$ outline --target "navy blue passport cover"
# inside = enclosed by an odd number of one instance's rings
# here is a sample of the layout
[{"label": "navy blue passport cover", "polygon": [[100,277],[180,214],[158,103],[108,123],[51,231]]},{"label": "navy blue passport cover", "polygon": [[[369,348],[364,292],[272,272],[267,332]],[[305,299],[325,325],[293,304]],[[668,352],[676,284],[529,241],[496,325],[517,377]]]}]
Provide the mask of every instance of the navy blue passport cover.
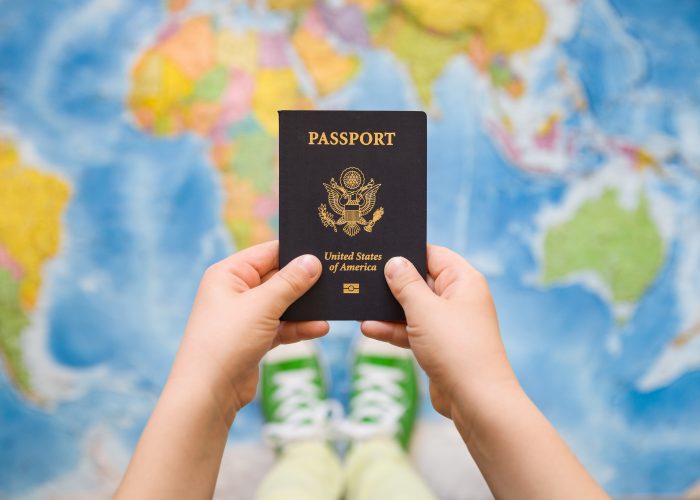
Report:
[{"label": "navy blue passport cover", "polygon": [[402,255],[414,264],[422,276],[426,276],[426,217],[427,171],[426,116],[422,111],[279,111],[279,204],[280,268],[301,254],[314,254],[322,261],[323,269],[320,279],[309,291],[289,307],[281,319],[290,320],[405,320],[403,310],[391,294],[384,277],[384,264],[393,256]]}]

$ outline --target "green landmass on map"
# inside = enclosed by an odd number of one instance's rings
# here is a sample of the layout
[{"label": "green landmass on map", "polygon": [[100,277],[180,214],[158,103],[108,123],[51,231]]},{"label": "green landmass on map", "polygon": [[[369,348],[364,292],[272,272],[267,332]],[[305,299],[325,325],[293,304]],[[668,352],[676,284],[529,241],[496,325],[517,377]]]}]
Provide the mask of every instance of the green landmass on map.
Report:
[{"label": "green landmass on map", "polygon": [[596,273],[609,289],[614,303],[632,303],[637,301],[652,283],[662,265],[664,257],[664,245],[658,230],[650,214],[646,196],[642,195],[635,210],[626,210],[619,204],[616,190],[608,189],[600,197],[585,202],[568,222],[550,228],[545,236],[543,281],[548,284],[565,279],[576,273],[590,271]]},{"label": "green landmass on map", "polygon": [[448,62],[458,53],[467,49],[469,36],[466,32],[450,36],[440,36],[425,30],[411,22],[397,17],[395,26],[388,30],[388,34],[380,37],[379,44],[389,46],[395,56],[406,64],[416,86],[417,91],[422,102],[427,105],[432,102],[432,86],[434,82],[443,71]]},{"label": "green landmass on map", "polygon": [[21,335],[22,331],[29,325],[29,320],[21,307],[20,301],[19,284],[13,279],[8,270],[0,268],[0,351],[4,356],[9,369],[20,389],[24,391],[30,391],[30,376],[22,360]]},{"label": "green landmass on map", "polygon": [[263,130],[258,132],[246,134],[239,137],[238,142],[238,151],[233,163],[233,170],[240,178],[249,180],[254,186],[259,193],[270,193],[275,183],[276,173],[274,168],[274,159],[277,142],[275,138],[267,134]]}]

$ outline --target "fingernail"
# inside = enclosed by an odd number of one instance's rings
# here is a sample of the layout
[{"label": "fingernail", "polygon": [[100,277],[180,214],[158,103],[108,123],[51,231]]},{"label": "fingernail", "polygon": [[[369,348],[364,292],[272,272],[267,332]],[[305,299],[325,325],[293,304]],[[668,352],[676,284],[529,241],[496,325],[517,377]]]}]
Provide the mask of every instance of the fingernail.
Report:
[{"label": "fingernail", "polygon": [[392,257],[385,266],[385,274],[387,278],[391,279],[393,278],[408,268],[408,262],[405,258],[401,257]]},{"label": "fingernail", "polygon": [[308,254],[307,255],[303,255],[297,258],[297,265],[303,268],[307,275],[311,278],[315,277],[318,273],[319,267],[319,263],[317,258],[312,255]]}]

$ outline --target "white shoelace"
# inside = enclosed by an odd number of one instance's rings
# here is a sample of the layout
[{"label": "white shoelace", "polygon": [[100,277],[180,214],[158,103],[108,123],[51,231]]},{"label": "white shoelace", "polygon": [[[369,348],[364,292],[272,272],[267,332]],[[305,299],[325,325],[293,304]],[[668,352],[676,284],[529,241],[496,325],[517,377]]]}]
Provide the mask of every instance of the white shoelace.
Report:
[{"label": "white shoelace", "polygon": [[264,438],[273,445],[282,445],[289,442],[310,439],[327,439],[333,423],[342,418],[342,408],[335,400],[322,400],[319,393],[320,389],[314,380],[316,376],[316,371],[310,368],[274,374],[273,381],[278,387],[274,395],[275,402],[279,402],[277,414],[281,421],[267,424],[263,432]]},{"label": "white shoelace", "polygon": [[400,384],[404,378],[404,372],[397,368],[365,364],[359,364],[355,390],[358,394],[352,399],[349,418],[339,423],[338,428],[339,433],[352,440],[364,440],[372,437],[383,436],[391,437],[395,435],[398,429],[400,420],[405,410],[404,406],[398,400],[403,396],[403,389]]}]

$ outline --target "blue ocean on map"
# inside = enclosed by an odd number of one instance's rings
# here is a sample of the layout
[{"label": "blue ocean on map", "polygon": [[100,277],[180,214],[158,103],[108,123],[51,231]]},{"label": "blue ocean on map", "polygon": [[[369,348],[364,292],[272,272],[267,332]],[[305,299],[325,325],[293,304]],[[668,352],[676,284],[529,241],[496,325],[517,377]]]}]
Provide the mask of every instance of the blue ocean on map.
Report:
[{"label": "blue ocean on map", "polygon": [[[327,91],[303,56],[290,58],[290,74],[298,75],[300,94],[314,109],[425,109],[429,118],[428,241],[456,249],[488,277],[509,357],[524,388],[594,476],[613,495],[683,495],[700,488],[700,116],[700,3],[692,0],[539,1],[547,17],[546,31],[531,48],[492,60],[485,71],[467,49],[449,56],[427,84],[412,72],[410,51],[366,30],[364,43],[344,38],[328,23],[326,35],[358,64],[351,78]],[[260,111],[246,111],[223,140],[185,124],[162,133],[135,110],[132,99],[140,58],[194,16],[210,16],[218,30],[290,34],[312,12],[351,2],[309,2],[293,16],[259,2],[194,0],[177,11],[172,2],[127,0],[0,1],[0,138],[15,144],[25,164],[59,178],[70,187],[70,197],[61,216],[61,248],[42,265],[40,295],[21,338],[23,366],[31,378],[31,390],[19,386],[7,356],[0,356],[0,498],[109,497],[119,480],[167,376],[201,276],[207,266],[250,243],[240,221],[228,218],[227,205],[239,194],[216,165],[215,141],[241,141],[262,131],[276,142]],[[350,353],[359,333],[358,323],[333,322],[330,334],[320,341],[324,364],[330,368],[332,397],[348,401]],[[262,448],[260,407],[255,402],[239,413],[229,439],[229,450]],[[652,248],[639,248],[624,213],[648,207],[638,218],[659,240],[658,264]],[[432,408],[425,393],[420,417],[427,436],[448,424]],[[614,193],[614,210],[592,222],[590,216],[607,193]],[[255,216],[256,231],[277,232],[275,215]],[[614,280],[597,264],[601,254],[612,267],[620,259],[632,264],[613,269]],[[0,214],[0,251],[12,229]],[[550,244],[559,233],[577,242],[559,246]],[[500,68],[510,72],[510,83],[499,84]],[[472,498],[466,490],[445,498]],[[523,85],[509,95],[506,85]],[[645,271],[650,279],[636,286]]]}]

